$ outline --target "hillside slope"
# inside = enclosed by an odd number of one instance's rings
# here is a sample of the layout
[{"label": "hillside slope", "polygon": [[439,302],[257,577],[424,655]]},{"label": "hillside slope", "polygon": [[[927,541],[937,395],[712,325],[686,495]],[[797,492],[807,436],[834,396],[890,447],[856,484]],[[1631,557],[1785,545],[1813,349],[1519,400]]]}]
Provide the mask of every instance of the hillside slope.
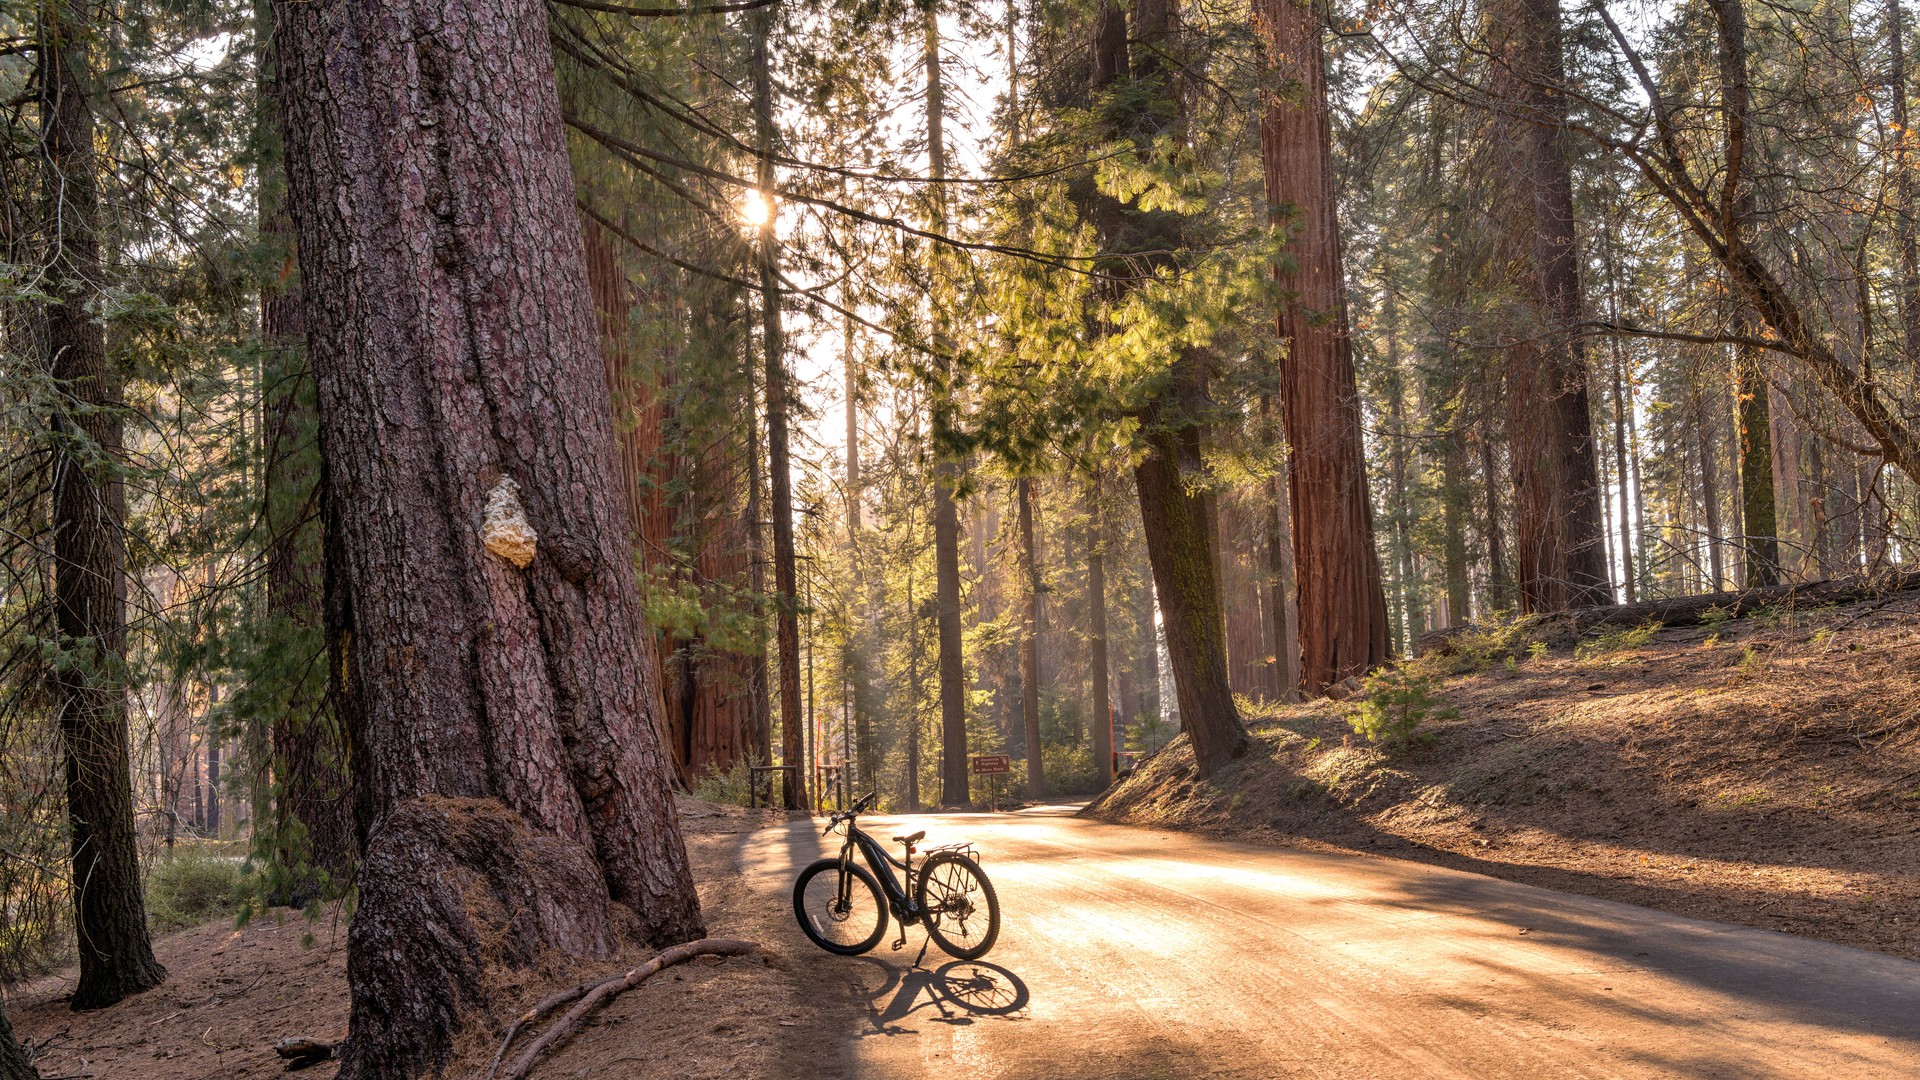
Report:
[{"label": "hillside slope", "polygon": [[1263,842],[1371,851],[1708,918],[1801,934],[1920,960],[1920,592],[1875,601],[1806,611],[1763,610],[1752,617],[1693,627],[1541,643],[1487,633],[1455,657],[1418,660],[1414,668],[1435,674],[1431,692],[1459,715],[1422,724],[1422,739],[1401,750],[1383,751],[1354,733],[1347,720],[1352,704],[1326,702],[1273,709],[1252,720],[1255,749],[1210,781],[1197,781],[1184,740],[1179,739],[1086,809],[1109,821],[1182,827]]}]

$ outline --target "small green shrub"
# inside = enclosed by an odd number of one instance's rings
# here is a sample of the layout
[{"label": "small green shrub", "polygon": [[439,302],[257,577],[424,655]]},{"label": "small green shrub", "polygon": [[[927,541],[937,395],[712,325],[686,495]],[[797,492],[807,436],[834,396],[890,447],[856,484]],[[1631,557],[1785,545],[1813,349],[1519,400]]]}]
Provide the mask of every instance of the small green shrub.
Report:
[{"label": "small green shrub", "polygon": [[1045,777],[1050,793],[1061,795],[1090,793],[1098,790],[1095,765],[1090,745],[1069,743],[1044,745],[1042,763]]},{"label": "small green shrub", "polygon": [[151,865],[145,894],[149,916],[156,929],[164,931],[187,928],[232,913],[246,901],[250,890],[242,860],[196,844],[178,846]]},{"label": "small green shrub", "polygon": [[1579,643],[1575,650],[1575,660],[1587,660],[1615,652],[1643,647],[1652,641],[1661,628],[1658,622],[1647,622],[1634,627],[1621,629],[1603,633],[1599,637]]},{"label": "small green shrub", "polygon": [[1533,656],[1544,655],[1545,645],[1532,639],[1529,634],[1531,623],[1521,616],[1495,611],[1474,627],[1450,637],[1445,652],[1421,657],[1418,665],[1424,670],[1439,675],[1454,675],[1482,671],[1502,665],[1512,669],[1522,655]]},{"label": "small green shrub", "polygon": [[696,798],[710,802],[747,806],[751,800],[751,767],[758,762],[749,757],[742,757],[725,770],[708,769],[695,780],[692,793]]},{"label": "small green shrub", "polygon": [[1347,718],[1352,729],[1373,743],[1395,748],[1406,746],[1420,738],[1419,727],[1428,720],[1454,718],[1459,714],[1434,693],[1431,677],[1396,668],[1382,670],[1366,678]]}]

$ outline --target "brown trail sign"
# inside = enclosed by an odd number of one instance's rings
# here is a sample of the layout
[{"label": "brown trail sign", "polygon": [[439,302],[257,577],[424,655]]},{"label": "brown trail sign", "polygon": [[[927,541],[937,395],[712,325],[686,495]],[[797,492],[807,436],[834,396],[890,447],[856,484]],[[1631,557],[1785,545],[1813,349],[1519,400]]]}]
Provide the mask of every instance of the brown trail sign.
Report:
[{"label": "brown trail sign", "polygon": [[977,755],[972,757],[971,762],[972,772],[976,775],[989,775],[1006,773],[1011,771],[1010,759],[1008,755]]}]

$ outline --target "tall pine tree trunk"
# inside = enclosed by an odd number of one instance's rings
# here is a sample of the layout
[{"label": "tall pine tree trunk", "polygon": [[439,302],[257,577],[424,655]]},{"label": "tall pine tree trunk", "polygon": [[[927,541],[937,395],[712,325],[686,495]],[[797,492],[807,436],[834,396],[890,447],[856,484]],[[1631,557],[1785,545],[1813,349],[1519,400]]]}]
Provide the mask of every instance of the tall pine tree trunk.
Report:
[{"label": "tall pine tree trunk", "polygon": [[151,951],[136,851],[125,676],[126,500],[120,460],[124,452],[120,377],[108,357],[104,329],[91,307],[100,299],[102,279],[100,173],[89,84],[93,79],[87,42],[94,29],[79,22],[80,5],[49,4],[43,10],[39,29],[40,149],[47,172],[49,219],[56,223],[44,311],[51,376],[71,406],[51,419],[60,437],[52,448],[53,501],[54,625],[69,655],[55,668],[53,683],[64,749],[79,975],[71,1001],[76,1011],[104,1007],[159,984],[166,975]]},{"label": "tall pine tree trunk", "polygon": [[[945,444],[954,405],[950,383],[943,377],[932,392],[932,432],[935,463],[933,510],[942,745],[941,805],[960,806],[970,803],[967,753],[964,670],[959,563],[959,526],[954,498],[959,482],[960,466]],[[938,181],[945,179],[944,82],[941,71],[940,40],[936,5],[928,0],[923,15],[928,150],[930,167],[933,232],[944,233],[947,227],[946,187]],[[935,345],[943,370],[951,347],[945,332],[941,297],[934,297]]]},{"label": "tall pine tree trunk", "polygon": [[1887,74],[1890,128],[1895,140],[1891,168],[1894,179],[1894,222],[1896,251],[1900,281],[1898,300],[1904,357],[1909,368],[1920,363],[1920,245],[1916,241],[1915,202],[1911,158],[1915,135],[1910,129],[1903,19],[1902,0],[1887,0],[1888,67]]},{"label": "tall pine tree trunk", "polygon": [[1524,324],[1517,332],[1528,342],[1507,348],[1508,434],[1516,513],[1517,579],[1523,611],[1547,611],[1612,602],[1584,349],[1575,333],[1582,309],[1579,252],[1566,138],[1565,71],[1558,0],[1503,0],[1489,12],[1494,54],[1494,92],[1503,109],[1496,135],[1512,152],[1506,181],[1515,186],[1503,224]]},{"label": "tall pine tree trunk", "polygon": [[1310,6],[1297,0],[1256,0],[1252,15],[1265,44],[1276,84],[1298,88],[1297,95],[1269,97],[1261,126],[1267,200],[1276,213],[1291,215],[1293,268],[1278,275],[1290,297],[1279,314],[1280,334],[1290,350],[1282,374],[1283,411],[1289,438],[1294,566],[1299,612],[1302,690],[1311,695],[1390,659],[1389,630],[1366,474],[1359,398],[1353,369],[1337,221],[1321,22]]},{"label": "tall pine tree trunk", "polygon": [[805,725],[800,678],[797,567],[794,531],[789,426],[791,389],[787,372],[778,269],[777,207],[773,149],[775,122],[769,54],[773,9],[763,7],[750,15],[754,25],[753,76],[758,158],[755,184],[767,210],[757,232],[756,263],[760,280],[764,377],[769,457],[769,485],[776,612],[777,670],[782,731],[782,761],[787,768],[783,790],[786,809],[807,807],[808,765],[804,743]]},{"label": "tall pine tree trunk", "polygon": [[529,0],[477,0],[454,6],[319,0],[280,7],[282,133],[302,267],[333,535],[328,601],[341,606],[340,664],[354,702],[353,760],[365,838],[358,907],[348,937],[350,1032],[340,1076],[354,1080],[417,1077],[443,1068],[458,1032],[488,1022],[496,968],[606,960],[626,943],[652,947],[703,932],[653,713],[659,701],[614,483],[614,437],[555,82],[546,8]]}]

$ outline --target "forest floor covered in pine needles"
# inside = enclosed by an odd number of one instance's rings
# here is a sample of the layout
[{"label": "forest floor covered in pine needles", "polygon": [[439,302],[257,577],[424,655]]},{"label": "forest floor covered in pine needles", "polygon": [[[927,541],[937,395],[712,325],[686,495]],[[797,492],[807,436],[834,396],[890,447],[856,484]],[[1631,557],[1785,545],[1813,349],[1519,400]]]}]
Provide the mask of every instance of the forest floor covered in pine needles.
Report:
[{"label": "forest floor covered in pine needles", "polygon": [[[36,1049],[43,1077],[145,1078],[149,1080],[220,1080],[284,1076],[274,1044],[290,1035],[337,1041],[347,1031],[346,923],[334,913],[314,924],[292,910],[260,915],[238,930],[228,918],[156,939],[155,951],[170,973],[163,986],[102,1011],[75,1014],[66,1007],[74,975],[71,969],[15,988],[5,1003],[16,1031]],[[823,999],[814,980],[787,958],[791,915],[747,896],[735,861],[740,834],[783,822],[790,815],[681,799],[680,812],[710,934],[763,941],[771,951],[743,958],[705,957],[670,969],[615,1000],[534,1071],[534,1077],[760,1077],[809,1075],[813,1061],[838,1059],[848,1005],[839,996]],[[505,1020],[557,989],[625,971],[646,958],[636,953],[550,979],[504,977],[499,1015]],[[447,1077],[485,1076],[501,1031],[469,1031]],[[338,1067],[328,1062],[291,1075],[326,1080]]]},{"label": "forest floor covered in pine needles", "polygon": [[1708,625],[1591,638],[1503,642],[1502,655],[1435,657],[1414,663],[1432,674],[1430,694],[1458,714],[1426,721],[1412,744],[1387,752],[1355,734],[1347,719],[1357,699],[1275,708],[1250,721],[1254,748],[1210,780],[1198,780],[1185,739],[1176,740],[1085,811],[1106,821],[1186,828],[1240,840],[1384,854],[1736,924],[1799,934],[1920,960],[1920,646],[1920,593],[1909,592],[1865,603],[1798,611],[1770,609]]}]

